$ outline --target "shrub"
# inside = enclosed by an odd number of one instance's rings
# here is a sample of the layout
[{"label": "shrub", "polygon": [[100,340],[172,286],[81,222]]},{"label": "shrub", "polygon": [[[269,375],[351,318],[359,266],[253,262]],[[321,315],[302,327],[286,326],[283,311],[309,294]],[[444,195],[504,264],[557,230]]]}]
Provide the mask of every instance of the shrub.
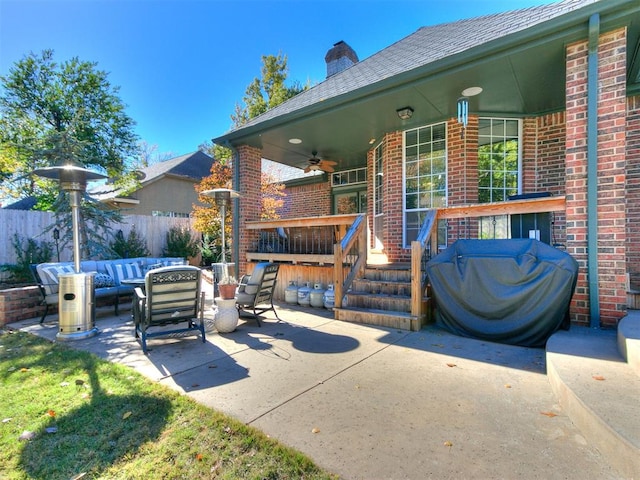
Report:
[{"label": "shrub", "polygon": [[149,256],[149,252],[146,241],[137,231],[134,226],[129,233],[126,239],[122,230],[118,230],[114,237],[114,241],[110,243],[111,249],[121,258],[132,258]]},{"label": "shrub", "polygon": [[17,256],[17,263],[2,266],[4,270],[10,272],[11,276],[10,281],[16,283],[26,283],[33,281],[29,265],[34,264],[43,263],[51,261],[53,254],[53,248],[51,242],[45,241],[39,242],[32,238],[27,238],[25,243],[25,239],[15,232],[11,243]]},{"label": "shrub", "polygon": [[197,241],[193,239],[189,230],[185,228],[177,227],[172,227],[167,233],[166,242],[166,246],[163,252],[164,255],[170,257],[180,257],[184,258],[195,257],[199,252],[199,246]]}]

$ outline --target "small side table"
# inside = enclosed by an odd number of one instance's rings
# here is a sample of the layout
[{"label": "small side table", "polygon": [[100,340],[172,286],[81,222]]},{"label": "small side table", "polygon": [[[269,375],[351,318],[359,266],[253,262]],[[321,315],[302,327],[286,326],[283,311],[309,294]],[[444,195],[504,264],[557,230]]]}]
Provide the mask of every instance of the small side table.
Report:
[{"label": "small side table", "polygon": [[216,330],[220,333],[229,333],[234,331],[238,325],[239,317],[235,299],[223,299],[220,297],[216,297],[215,300],[217,307],[215,314],[214,321]]}]

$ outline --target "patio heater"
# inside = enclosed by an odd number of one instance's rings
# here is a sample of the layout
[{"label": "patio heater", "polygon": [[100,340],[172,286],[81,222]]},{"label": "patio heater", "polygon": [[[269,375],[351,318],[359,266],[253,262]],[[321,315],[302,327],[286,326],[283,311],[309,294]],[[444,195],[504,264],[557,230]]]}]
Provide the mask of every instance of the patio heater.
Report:
[{"label": "patio heater", "polygon": [[[231,200],[235,198],[239,198],[240,194],[236,191],[229,189],[219,188],[201,192],[201,195],[207,196],[213,198],[220,210],[221,216],[222,264],[213,264],[212,267],[221,266],[221,272],[217,272],[215,272],[217,277],[219,273],[221,277],[228,276],[228,265],[226,261],[225,218],[226,220],[226,208],[231,206]],[[214,299],[217,294],[216,289],[217,283],[221,278],[217,278],[214,284]]]},{"label": "patio heater", "polygon": [[79,227],[81,194],[85,191],[87,182],[107,178],[101,174],[72,163],[63,165],[42,168],[32,171],[35,175],[59,181],[60,189],[69,193],[72,221],[73,250],[74,260],[74,274],[59,274],[59,331],[55,337],[59,340],[77,340],[87,338],[95,335],[99,332],[95,326],[95,298],[93,273],[82,273],[80,264],[81,259]]}]

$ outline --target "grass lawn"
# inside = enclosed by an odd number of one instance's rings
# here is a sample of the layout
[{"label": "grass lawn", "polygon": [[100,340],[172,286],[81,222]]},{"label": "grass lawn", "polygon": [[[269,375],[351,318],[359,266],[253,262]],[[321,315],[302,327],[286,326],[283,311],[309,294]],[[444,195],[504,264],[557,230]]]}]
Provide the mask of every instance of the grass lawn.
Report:
[{"label": "grass lawn", "polygon": [[227,479],[331,479],[338,478],[321,470],[302,454],[231,418],[200,405],[189,398],[150,381],[129,368],[103,360],[93,355],[22,332],[0,329],[0,478],[11,479]]}]

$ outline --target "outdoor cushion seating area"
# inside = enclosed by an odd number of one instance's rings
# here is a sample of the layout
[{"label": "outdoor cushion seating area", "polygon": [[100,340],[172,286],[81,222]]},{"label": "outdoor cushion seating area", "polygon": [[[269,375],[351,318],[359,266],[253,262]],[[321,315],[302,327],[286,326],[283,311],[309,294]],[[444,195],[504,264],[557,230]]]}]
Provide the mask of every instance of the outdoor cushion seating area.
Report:
[{"label": "outdoor cushion seating area", "polygon": [[[201,290],[201,269],[196,266],[171,266],[149,270],[145,275],[144,290],[140,287],[135,287],[133,305],[133,319],[135,326],[135,337],[141,341],[143,352],[147,353],[147,339],[152,337],[184,335],[191,332],[200,333],[203,343],[206,341],[203,315],[204,307],[204,294]],[[169,329],[163,327],[180,324],[186,322],[186,326]]]},{"label": "outdoor cushion seating area", "polygon": [[[186,261],[179,257],[139,257],[135,258],[104,260],[89,260],[81,262],[81,272],[86,273],[95,272],[94,280],[95,298],[113,297],[115,301],[115,314],[118,315],[119,297],[123,295],[132,295],[135,285],[125,283],[129,279],[141,278],[151,269],[167,266],[185,265]],[[42,295],[45,311],[40,321],[41,324],[48,313],[49,305],[58,304],[59,274],[74,273],[74,266],[73,262],[52,263],[32,265],[32,272]]]},{"label": "outdoor cushion seating area", "polygon": [[236,305],[240,313],[250,310],[252,314],[260,327],[261,325],[258,315],[271,310],[280,322],[279,318],[273,304],[273,293],[276,285],[279,265],[274,263],[260,262],[255,265],[251,275],[244,275],[241,279],[236,292]]}]

